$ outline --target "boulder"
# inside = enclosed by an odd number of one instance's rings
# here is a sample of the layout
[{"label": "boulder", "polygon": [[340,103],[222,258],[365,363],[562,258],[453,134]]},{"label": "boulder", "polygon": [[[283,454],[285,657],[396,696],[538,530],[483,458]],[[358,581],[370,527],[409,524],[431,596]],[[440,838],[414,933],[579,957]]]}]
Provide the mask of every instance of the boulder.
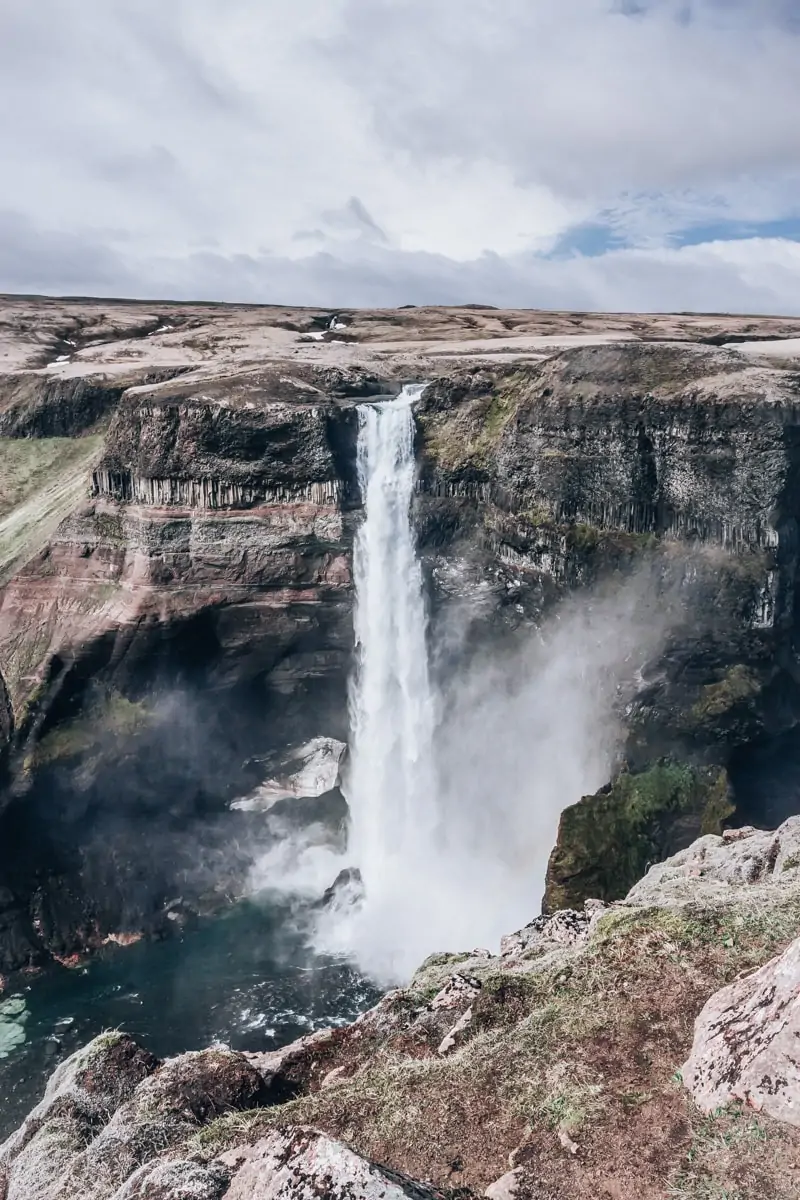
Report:
[{"label": "boulder", "polygon": [[469,1006],[481,990],[482,985],[480,980],[465,974],[456,972],[447,982],[431,1001],[430,1006],[432,1010],[446,1009],[444,1010],[463,1009]]},{"label": "boulder", "polygon": [[137,1088],[129,1100],[119,1106],[111,1119],[73,1165],[71,1176],[77,1194],[86,1179],[99,1174],[112,1179],[119,1185],[141,1164],[154,1159],[192,1133],[198,1126],[226,1112],[250,1109],[268,1102],[269,1092],[262,1075],[240,1054],[219,1047],[202,1051],[186,1053],[167,1061]]},{"label": "boulder", "polygon": [[500,946],[502,958],[513,958],[523,955],[528,957],[549,952],[560,947],[577,945],[588,940],[592,926],[607,907],[600,901],[586,900],[583,910],[565,909],[549,915],[537,917],[520,931],[503,937]]},{"label": "boulder", "polygon": [[[0,1196],[5,1200],[185,1200],[218,1200],[224,1181],[220,1169],[204,1176],[190,1164],[163,1162],[163,1156],[179,1145],[200,1126],[229,1111],[253,1108],[269,1101],[269,1087],[257,1070],[240,1054],[219,1048],[184,1054],[161,1064],[124,1034],[105,1034],[60,1065],[47,1085],[44,1099],[0,1150]],[[194,1192],[185,1182],[192,1177]]]},{"label": "boulder", "polygon": [[73,1160],[108,1122],[119,1105],[127,1102],[140,1084],[156,1070],[159,1061],[125,1034],[109,1033],[100,1036],[60,1064],[48,1082],[43,1099],[21,1126],[0,1148],[0,1194],[7,1200],[37,1200],[57,1194],[58,1181]]},{"label": "boulder", "polygon": [[692,1051],[683,1069],[683,1080],[698,1107],[708,1113],[737,1101],[786,1123],[800,1127],[800,1065],[797,1048],[800,1037],[800,939],[796,939],[784,953],[754,973],[713,994],[696,1021]]},{"label": "boulder", "polygon": [[187,1160],[148,1163],[139,1168],[115,1194],[112,1200],[221,1200],[229,1184],[231,1176],[230,1170],[220,1163],[213,1163],[206,1166]]},{"label": "boulder", "polygon": [[321,899],[317,903],[318,908],[336,911],[340,911],[350,909],[361,904],[364,897],[364,891],[363,878],[358,868],[346,868],[341,870],[331,885],[325,891]]},{"label": "boulder", "polygon": [[295,1127],[273,1132],[243,1153],[247,1156],[233,1179],[224,1200],[319,1200],[323,1197],[327,1200],[444,1200],[443,1192],[364,1159],[341,1143],[312,1128]]},{"label": "boulder", "polygon": [[339,788],[341,763],[347,748],[345,743],[328,737],[317,737],[290,753],[277,776],[261,784],[250,796],[234,801],[231,805],[232,810],[266,812],[282,801],[296,799],[316,799]]},{"label": "boulder", "polygon": [[759,887],[792,890],[800,885],[800,816],[788,818],[776,831],[763,831],[750,828],[728,831],[721,836],[707,835],[667,860],[652,866],[643,879],[629,891],[624,903],[645,907],[668,906],[691,902],[731,902],[735,893],[746,894]]}]

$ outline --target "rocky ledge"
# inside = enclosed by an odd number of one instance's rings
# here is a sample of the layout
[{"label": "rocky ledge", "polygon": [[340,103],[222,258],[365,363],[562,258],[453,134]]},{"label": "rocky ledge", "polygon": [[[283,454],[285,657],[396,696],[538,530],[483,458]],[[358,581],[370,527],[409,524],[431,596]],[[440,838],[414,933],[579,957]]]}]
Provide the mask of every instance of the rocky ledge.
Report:
[{"label": "rocky ledge", "polygon": [[760,1196],[790,1200],[800,1189],[800,1084],[794,1047],[800,1027],[800,820],[793,817],[774,833],[745,829],[705,838],[649,872],[622,902],[544,916],[504,941],[499,956],[483,950],[431,957],[406,988],[392,992],[349,1027],[319,1032],[279,1051],[242,1055],[219,1047],[160,1062],[121,1031],[104,1035],[58,1066],[39,1105],[0,1149],[0,1194],[4,1200],[291,1200],[324,1196],[336,1200],[490,1196],[495,1200],[641,1200]]}]

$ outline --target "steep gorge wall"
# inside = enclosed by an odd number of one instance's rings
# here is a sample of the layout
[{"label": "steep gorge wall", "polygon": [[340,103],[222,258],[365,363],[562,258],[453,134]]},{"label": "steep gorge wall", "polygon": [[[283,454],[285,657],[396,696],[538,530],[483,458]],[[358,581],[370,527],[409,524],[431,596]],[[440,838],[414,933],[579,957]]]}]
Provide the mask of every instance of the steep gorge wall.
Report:
[{"label": "steep gorge wall", "polygon": [[[763,820],[763,794],[739,771],[743,754],[785,738],[800,720],[796,602],[800,500],[800,388],[792,372],[753,366],[736,353],[700,349],[631,345],[574,349],[535,367],[470,370],[435,384],[425,393],[419,413],[422,467],[417,519],[439,606],[474,601],[476,642],[503,632],[509,637],[542,619],[560,595],[602,580],[645,570],[670,614],[670,635],[658,661],[645,664],[635,699],[627,711],[626,769],[634,772],[602,795],[565,812],[547,887],[552,906],[579,902],[587,892],[612,897],[631,885],[648,864],[739,812],[741,819]],[[784,783],[790,810],[800,775]]]},{"label": "steep gorge wall", "polygon": [[[0,968],[79,949],[115,931],[159,929],[178,877],[188,905],[197,907],[237,869],[228,847],[251,832],[233,829],[226,802],[259,782],[259,760],[271,747],[321,732],[346,737],[346,681],[352,658],[351,548],[360,500],[355,470],[356,400],[382,390],[366,372],[263,369],[199,385],[182,379],[129,387],[112,402],[81,501],[0,593],[0,742],[5,743],[0,834],[16,854],[0,863]],[[741,781],[740,755],[790,737],[800,717],[796,636],[800,437],[797,382],[790,372],[752,366],[737,354],[693,347],[620,345],[569,350],[539,365],[469,369],[435,380],[418,404],[420,476],[414,515],[432,589],[434,624],[454,603],[472,610],[471,642],[480,647],[526,635],[564,594],[644,567],[676,611],[669,643],[657,661],[645,664],[627,719],[627,771],[604,794],[567,809],[550,875],[549,902],[569,903],[587,891],[620,892],[652,860],[732,816],[732,796],[743,820],[760,801]]]},{"label": "steep gorge wall", "polygon": [[117,402],[84,499],[0,593],[0,667],[6,704],[2,838],[16,853],[0,864],[0,970],[52,952],[64,956],[117,930],[147,930],[164,923],[164,905],[181,878],[186,903],[225,881],[227,843],[250,836],[233,828],[226,802],[260,780],[257,758],[277,745],[325,730],[344,735],[345,689],[351,650],[350,564],[356,423],[352,402],[300,381],[286,401],[272,379],[259,378],[237,400],[163,388],[130,390]]}]

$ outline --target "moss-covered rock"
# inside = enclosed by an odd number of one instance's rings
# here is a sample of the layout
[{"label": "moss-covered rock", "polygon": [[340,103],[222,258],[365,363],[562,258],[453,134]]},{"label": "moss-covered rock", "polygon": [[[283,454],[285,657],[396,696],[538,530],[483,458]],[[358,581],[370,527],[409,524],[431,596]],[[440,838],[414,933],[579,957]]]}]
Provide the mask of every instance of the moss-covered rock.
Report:
[{"label": "moss-covered rock", "polygon": [[548,865],[544,906],[547,911],[580,907],[588,897],[609,901],[623,897],[652,864],[679,850],[700,833],[719,833],[725,820],[733,814],[726,771],[718,769],[701,769],[677,762],[662,761],[639,773],[622,772],[612,785],[566,809],[561,817],[557,843]]}]

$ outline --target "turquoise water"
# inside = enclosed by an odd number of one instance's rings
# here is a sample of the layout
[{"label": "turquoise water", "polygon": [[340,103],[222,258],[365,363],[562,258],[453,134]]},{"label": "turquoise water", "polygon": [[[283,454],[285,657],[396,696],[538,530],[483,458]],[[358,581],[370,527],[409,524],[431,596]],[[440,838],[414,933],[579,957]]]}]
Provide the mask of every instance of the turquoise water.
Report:
[{"label": "turquoise water", "polygon": [[124,1029],[162,1058],[217,1042],[242,1050],[274,1049],[312,1030],[350,1021],[378,1000],[380,993],[343,961],[319,956],[308,950],[303,933],[304,912],[283,903],[243,904],[173,940],[110,948],[76,971],[58,968],[32,979],[17,980],[0,1000],[0,1142],[15,1129],[43,1092],[44,1084],[57,1063],[106,1028]]}]

